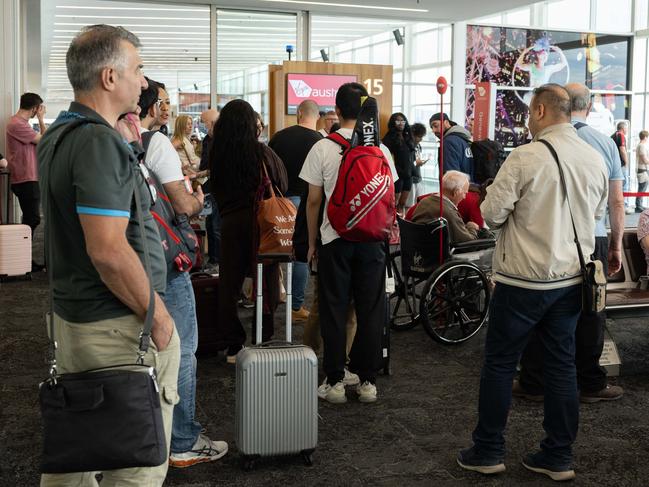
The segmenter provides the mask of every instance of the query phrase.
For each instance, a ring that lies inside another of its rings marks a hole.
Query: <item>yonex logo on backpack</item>
[[[371,195],[374,201],[383,196],[389,186],[391,177],[385,176],[380,172],[377,172],[373,178],[368,183],[350,202],[350,211],[354,212],[357,207],[361,206],[362,201],[361,196],[370,197]],[[372,196],[377,190],[379,191],[376,195]]]

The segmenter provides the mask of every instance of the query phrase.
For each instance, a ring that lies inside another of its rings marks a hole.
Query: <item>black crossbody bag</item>
[[[597,313],[604,310],[606,302],[606,285],[607,281],[604,273],[602,261],[596,259],[586,264],[578,237],[570,203],[569,196],[563,170],[556,152],[552,145],[546,140],[541,139],[539,142],[543,143],[549,150],[558,166],[561,182],[570,213],[573,230],[575,236],[574,241],[576,245],[579,259],[582,276],[582,312],[587,313]]]
[[[144,356],[149,348],[155,303],[151,274],[150,258],[145,238],[141,197],[136,184],[134,193],[141,238],[144,244],[145,267],[149,278],[149,304],[140,338],[139,348],[133,363],[113,366],[76,373],[57,374],[56,355],[57,346],[53,320],[53,300],[51,207],[53,200],[50,184],[51,161],[47,179],[46,234],[48,238],[49,307],[50,357],[49,377],[40,385],[39,395],[43,426],[43,449],[41,467],[42,473],[63,473],[110,470],[135,467],[151,467],[163,464],[167,458],[167,453],[160,401],[155,369],[144,364]],[[54,145],[52,159],[57,146],[66,134],[84,123],[96,123],[85,119],[76,119],[62,129]]]

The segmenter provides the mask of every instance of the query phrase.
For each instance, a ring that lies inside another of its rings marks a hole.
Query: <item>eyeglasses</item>
[[[406,121],[404,120],[397,120],[396,119],[395,124],[400,125],[405,125],[406,123]]]

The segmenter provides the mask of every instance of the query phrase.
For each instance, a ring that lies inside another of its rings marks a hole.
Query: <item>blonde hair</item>
[[[188,115],[179,115],[176,119],[175,123],[173,136],[172,138],[172,142],[177,140],[182,143],[184,142],[185,134],[185,128],[188,120],[192,120],[192,117]]]

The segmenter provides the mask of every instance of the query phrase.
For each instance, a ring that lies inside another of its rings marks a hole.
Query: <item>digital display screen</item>
[[[333,110],[335,106],[335,98],[339,87],[346,83],[358,81],[356,75],[303,74],[302,74],[291,73],[287,75],[287,114],[292,115],[296,115],[298,106],[303,100],[311,99],[317,103],[321,111],[326,111]]]

